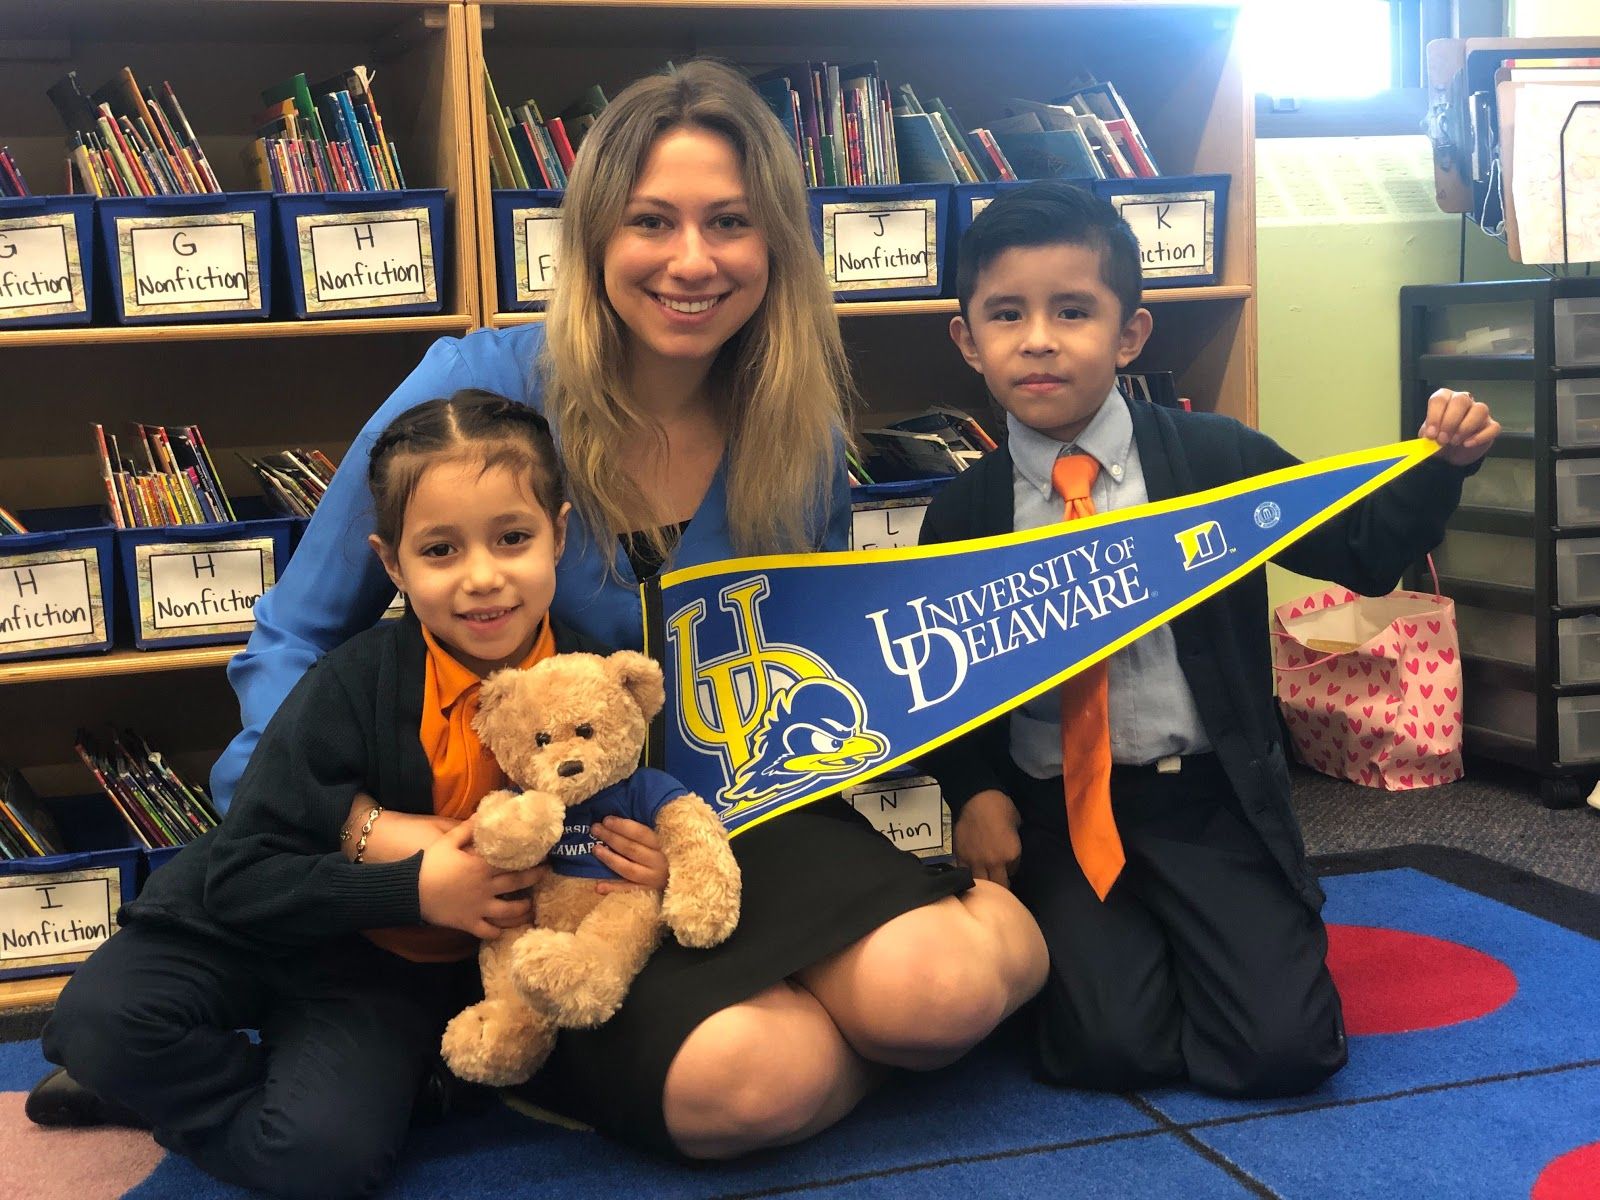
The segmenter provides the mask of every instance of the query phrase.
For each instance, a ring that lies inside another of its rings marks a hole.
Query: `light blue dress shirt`
[[[1170,627],[1163,624],[1108,658],[1108,701],[1113,763],[1143,765],[1171,755],[1205,753],[1211,748],[1191,692],[1180,668]],[[1101,464],[1091,497],[1098,513],[1130,507],[1148,502],[1145,478],[1126,401],[1114,390],[1075,442],[1068,446],[1008,416],[1009,448],[1013,459],[1014,530],[1022,531],[1060,522],[1064,506],[1050,480],[1055,460],[1064,453],[1088,453]],[[1061,774],[1060,689],[1053,689],[1014,709],[1010,719],[1010,750],[1017,765],[1035,779],[1049,778]]]

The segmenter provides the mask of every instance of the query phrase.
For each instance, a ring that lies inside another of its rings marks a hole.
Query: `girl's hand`
[[[1438,457],[1456,466],[1469,466],[1486,454],[1501,431],[1500,423],[1492,418],[1487,405],[1474,399],[1471,393],[1440,388],[1430,396],[1426,415],[1419,436],[1435,440],[1441,447]]]
[[[368,835],[363,862],[394,862],[406,859],[429,846],[460,823],[457,819],[426,815],[414,814],[385,809],[374,823]],[[341,842],[341,848],[347,860],[353,861],[359,839],[359,833],[376,801],[370,796],[358,793],[353,802],[344,827],[351,835]]]
[[[419,882],[419,904],[423,920],[429,924],[460,930],[484,940],[494,940],[502,930],[530,922],[533,905],[531,895],[517,895],[533,887],[548,869],[541,866],[522,871],[499,871],[469,849],[474,823],[471,819],[460,822],[423,851]]]
[[[591,827],[597,842],[595,856],[602,864],[622,877],[621,881],[601,881],[595,888],[599,894],[642,888],[660,891],[665,889],[668,881],[667,859],[661,850],[654,830],[642,823],[621,817],[610,816]]]

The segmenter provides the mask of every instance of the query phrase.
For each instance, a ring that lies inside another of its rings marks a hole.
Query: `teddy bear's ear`
[[[476,713],[473,719],[474,728],[486,743],[496,740],[499,713],[502,708],[507,708],[516,695],[525,672],[514,668],[506,668],[494,672],[483,681],[479,691]],[[534,718],[531,712],[518,713],[518,723],[525,724]]]
[[[639,652],[623,650],[614,652],[606,658],[606,665],[616,682],[630,694],[638,705],[647,721],[653,719],[665,704],[664,683],[661,668],[653,659]]]

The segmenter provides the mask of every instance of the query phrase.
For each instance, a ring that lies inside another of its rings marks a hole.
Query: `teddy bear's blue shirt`
[[[689,793],[679,781],[664,772],[650,768],[639,768],[627,779],[606,788],[587,800],[567,809],[563,836],[550,852],[547,861],[557,874],[600,879],[619,879],[618,875],[600,862],[594,853],[597,843],[591,833],[592,824],[608,816],[622,816],[653,827],[656,815],[667,802]]]

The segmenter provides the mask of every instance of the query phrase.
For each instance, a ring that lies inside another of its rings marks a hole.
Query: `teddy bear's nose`
[[[567,778],[582,773],[584,769],[582,762],[578,760],[565,760],[558,766],[557,771],[560,777]]]

